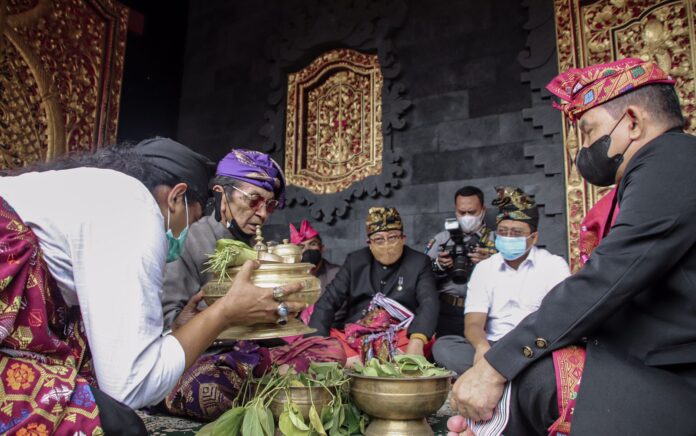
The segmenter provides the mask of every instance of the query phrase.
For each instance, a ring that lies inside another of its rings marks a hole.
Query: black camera
[[[454,244],[448,246],[448,241],[440,246],[440,251],[448,253],[453,258],[453,266],[450,273],[450,277],[455,284],[462,284],[467,283],[475,265],[467,254],[474,251],[478,245],[478,237],[470,238],[465,244],[464,239],[464,232],[462,231],[458,221],[454,218],[448,218],[445,222],[445,228],[449,233],[450,239]]]

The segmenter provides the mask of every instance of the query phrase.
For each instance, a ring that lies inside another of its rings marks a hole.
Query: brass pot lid
[[[282,244],[279,244],[269,248],[269,252],[280,257],[284,263],[297,263],[301,262],[302,254],[302,248],[298,245],[289,243],[287,239],[284,239]]]

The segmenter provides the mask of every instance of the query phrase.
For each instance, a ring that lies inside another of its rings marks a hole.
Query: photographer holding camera
[[[426,253],[433,259],[433,270],[436,275],[440,301],[440,310],[437,328],[438,337],[449,335],[464,336],[464,305],[469,277],[475,265],[495,253],[494,233],[484,225],[485,212],[483,192],[478,187],[466,186],[456,192],[454,198],[456,219],[450,218],[445,221],[445,229],[428,242]]]

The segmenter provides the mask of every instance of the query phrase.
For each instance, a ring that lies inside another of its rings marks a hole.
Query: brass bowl
[[[378,435],[431,435],[432,431],[425,420],[426,417],[438,411],[446,401],[450,390],[451,375],[431,377],[417,377],[395,378],[367,376],[351,373],[350,392],[357,407],[372,418],[368,427],[365,432],[365,436]]]
[[[252,274],[252,281],[254,285],[266,288],[272,288],[298,282],[304,282],[304,288],[299,292],[288,297],[286,301],[303,302],[310,305],[315,303],[318,299],[321,291],[321,285],[320,280],[309,272],[315,266],[309,263],[286,264],[282,263],[262,263]],[[226,294],[241,267],[228,268],[229,279],[220,280],[219,277],[215,277],[203,286],[204,300],[209,306]]]
[[[288,402],[288,398],[299,408],[306,422],[308,422],[310,409],[313,403],[320,417],[323,410],[332,400],[332,393],[323,387],[289,387],[287,391],[280,391],[271,402],[270,409],[277,421],[284,410],[284,406]]]
[[[309,263],[262,263],[252,274],[252,281],[255,286],[266,288],[272,288],[302,281],[304,287],[301,291],[289,296],[286,301],[304,303],[308,305],[314,304],[318,300],[321,290],[320,280],[309,272],[315,266]],[[250,326],[233,326],[219,334],[218,339],[250,340],[274,338],[308,334],[317,331],[292,318],[283,326],[273,323],[258,324]],[[241,267],[228,268],[229,279],[221,280],[216,276],[202,287],[205,301],[209,306],[226,294]]]

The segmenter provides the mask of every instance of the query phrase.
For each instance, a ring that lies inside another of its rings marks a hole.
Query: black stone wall
[[[453,193],[468,183],[482,188],[489,204],[497,184],[514,184],[534,194],[541,208],[540,243],[554,253],[566,256],[566,238],[562,149],[557,135],[561,115],[551,113],[543,123],[534,118],[531,108],[551,105],[528,71],[545,64],[541,76],[554,74],[555,57],[546,54],[534,65],[517,60],[521,53],[539,51],[537,47],[526,48],[531,23],[546,42],[555,40],[553,25],[541,27],[529,15],[538,13],[540,1],[530,6],[521,0],[429,0],[406,0],[407,18],[393,36],[394,51],[402,71],[398,81],[403,84],[413,105],[406,117],[408,127],[393,134],[393,152],[401,156],[404,175],[399,186],[388,198],[364,196],[353,200],[346,215],[332,224],[313,222],[328,248],[327,257],[340,264],[347,253],[365,245],[364,221],[368,208],[375,205],[396,205],[404,218],[408,244],[420,251],[434,234],[442,230],[445,218],[453,216]],[[268,38],[284,21],[317,3],[310,0],[258,0],[252,2],[211,0],[190,3],[187,41],[179,122],[179,140],[219,160],[231,147],[263,149],[265,139],[259,134],[268,107],[270,65],[264,55]],[[287,237],[287,222],[297,223],[309,215],[306,207],[296,205],[274,214],[266,233],[273,238]],[[340,40],[333,42],[334,47],[343,46]],[[488,220],[495,215],[489,209]],[[282,160],[282,152],[274,156]]]
[[[129,31],[127,36],[123,80],[120,104],[118,134],[118,142],[134,142],[154,136],[177,137],[179,108],[182,81],[186,35],[188,0],[119,0],[142,18],[142,32]]]

